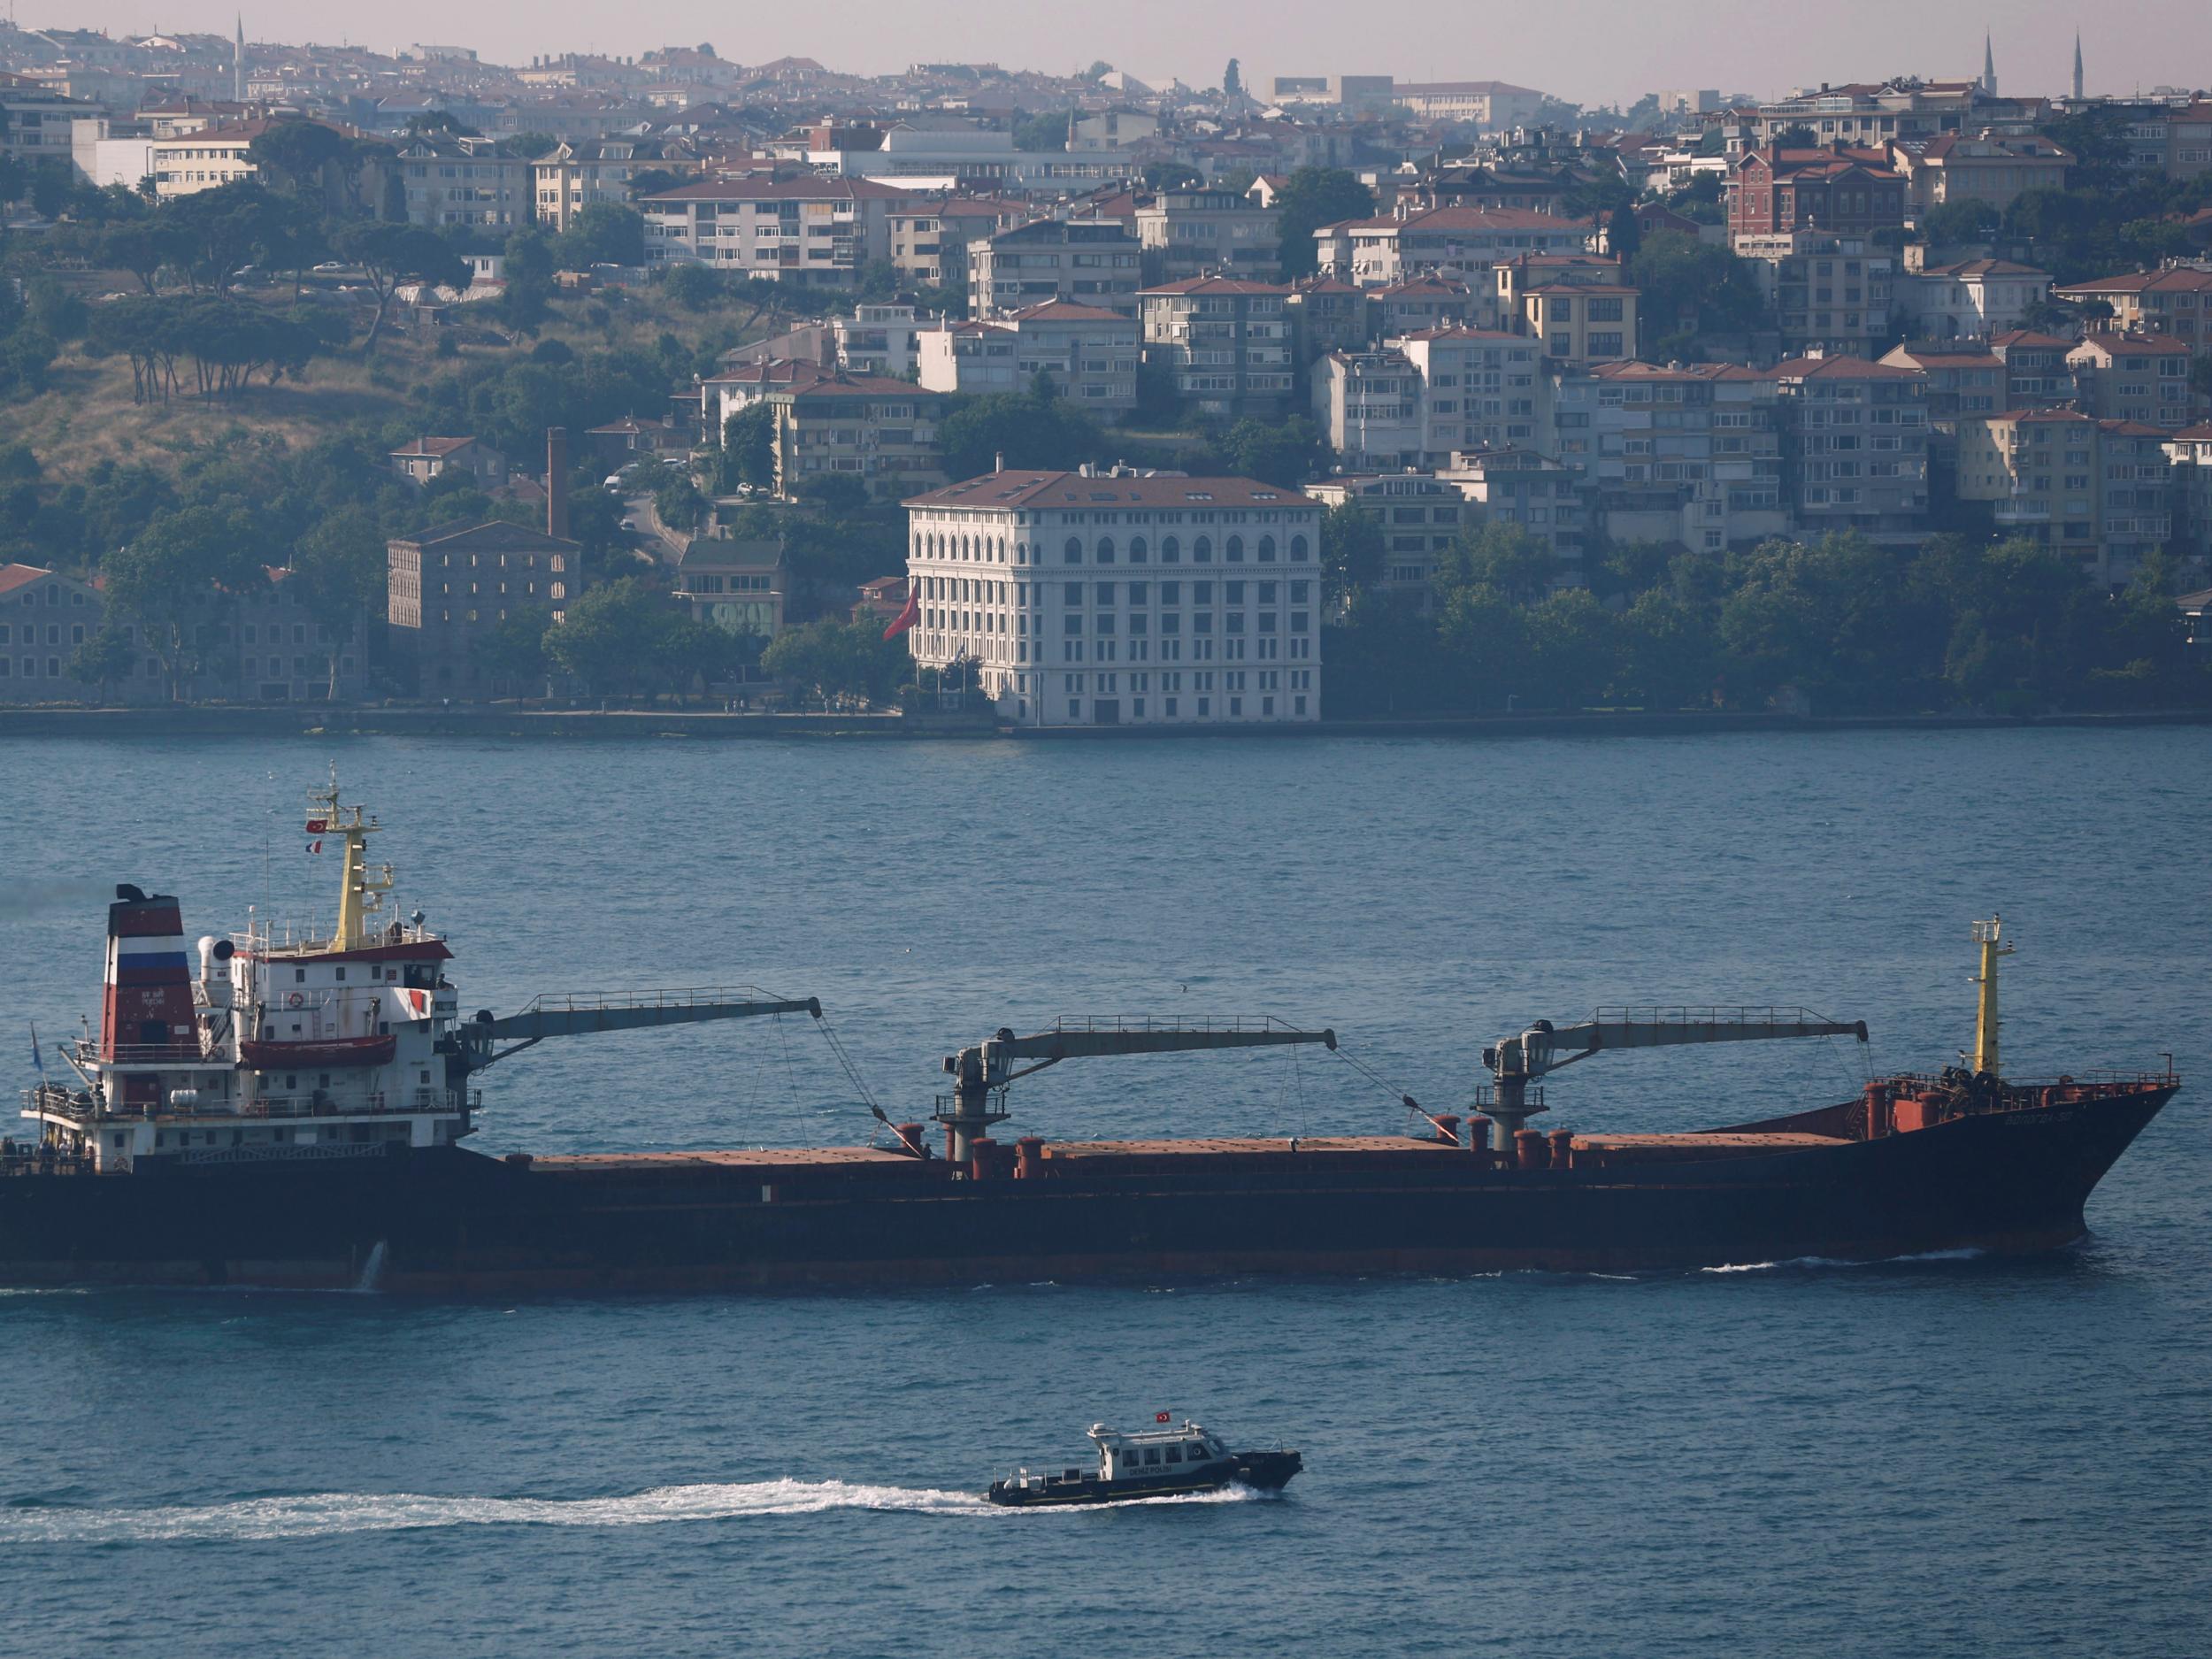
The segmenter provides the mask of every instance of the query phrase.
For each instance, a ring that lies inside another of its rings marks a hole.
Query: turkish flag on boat
[[[1165,1410],[1156,1412],[1156,1423],[1164,1424],[1170,1422],[1171,1417],[1171,1412]]]
[[[903,608],[885,629],[882,638],[887,641],[893,639],[912,627],[918,619],[918,604],[919,585],[918,579],[910,578],[909,593]]]
[[[312,834],[320,834],[326,832],[327,826],[327,819],[320,818],[307,818],[304,826],[306,833]]]

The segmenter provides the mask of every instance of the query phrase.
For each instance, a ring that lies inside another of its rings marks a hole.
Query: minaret
[[[234,62],[233,95],[234,102],[243,103],[247,96],[246,44],[242,13],[237,16]]]
[[[2080,36],[2078,29],[2076,39],[2073,62],[2071,97],[2074,102],[2078,103],[2084,99],[2084,72]]]
[[[1981,89],[1985,96],[1994,98],[1997,95],[1997,81],[1993,61],[1993,45],[1990,35],[1985,30],[1985,65],[1981,82]]]

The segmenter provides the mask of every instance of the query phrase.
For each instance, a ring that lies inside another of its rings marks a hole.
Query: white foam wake
[[[132,1509],[36,1509],[0,1510],[0,1543],[128,1542],[201,1539],[256,1540],[471,1525],[621,1526],[814,1514],[840,1509],[946,1515],[1000,1513],[978,1496],[960,1492],[786,1479],[762,1482],[665,1486],[626,1496],[564,1500],[393,1494],[328,1493],[261,1498],[218,1504]]]
[[[1722,1274],[1768,1271],[1786,1269],[1824,1269],[1875,1267],[1904,1263],[1977,1260],[1985,1253],[1978,1247],[1963,1247],[1880,1258],[1850,1259],[1809,1256],[1782,1260],[1708,1266],[1697,1270],[1703,1273]]]

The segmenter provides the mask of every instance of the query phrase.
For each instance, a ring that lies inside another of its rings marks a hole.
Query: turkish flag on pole
[[[1156,1423],[1164,1424],[1170,1422],[1171,1416],[1171,1411],[1163,1410],[1156,1413]]]
[[[910,590],[904,606],[886,628],[882,636],[887,641],[893,639],[912,627],[918,619],[918,603],[919,584],[917,579],[910,578]]]

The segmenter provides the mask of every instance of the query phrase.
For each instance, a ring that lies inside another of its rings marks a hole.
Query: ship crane
[[[485,1010],[459,1028],[456,1056],[465,1071],[476,1071],[549,1038],[802,1012],[818,1021],[823,1018],[819,1000],[776,998],[750,987],[736,991],[718,989],[588,994],[538,997],[517,1014],[495,1018]],[[494,1044],[503,1041],[511,1045],[494,1051]]]
[[[1071,1058],[1319,1043],[1333,1050],[1338,1046],[1333,1030],[1302,1031],[1267,1018],[1168,1022],[1146,1018],[1080,1018],[1057,1021],[1051,1029],[1023,1037],[1002,1027],[994,1036],[944,1058],[943,1070],[956,1080],[949,1102],[941,1096],[933,1118],[951,1131],[950,1157],[956,1164],[969,1160],[974,1141],[1010,1115],[1002,1105],[1004,1088],[1013,1081]]]
[[[1482,1061],[1493,1075],[1494,1087],[1477,1104],[1492,1118],[1492,1148],[1501,1152],[1512,1149],[1514,1135],[1530,1117],[1546,1110],[1540,1088],[1532,1095],[1530,1087],[1549,1072],[1588,1056],[1610,1050],[1813,1037],[1853,1036],[1863,1045],[1869,1040],[1865,1022],[1832,1022],[1802,1009],[1749,1008],[1600,1009],[1587,1021],[1558,1027],[1545,1019],[1483,1051]]]

